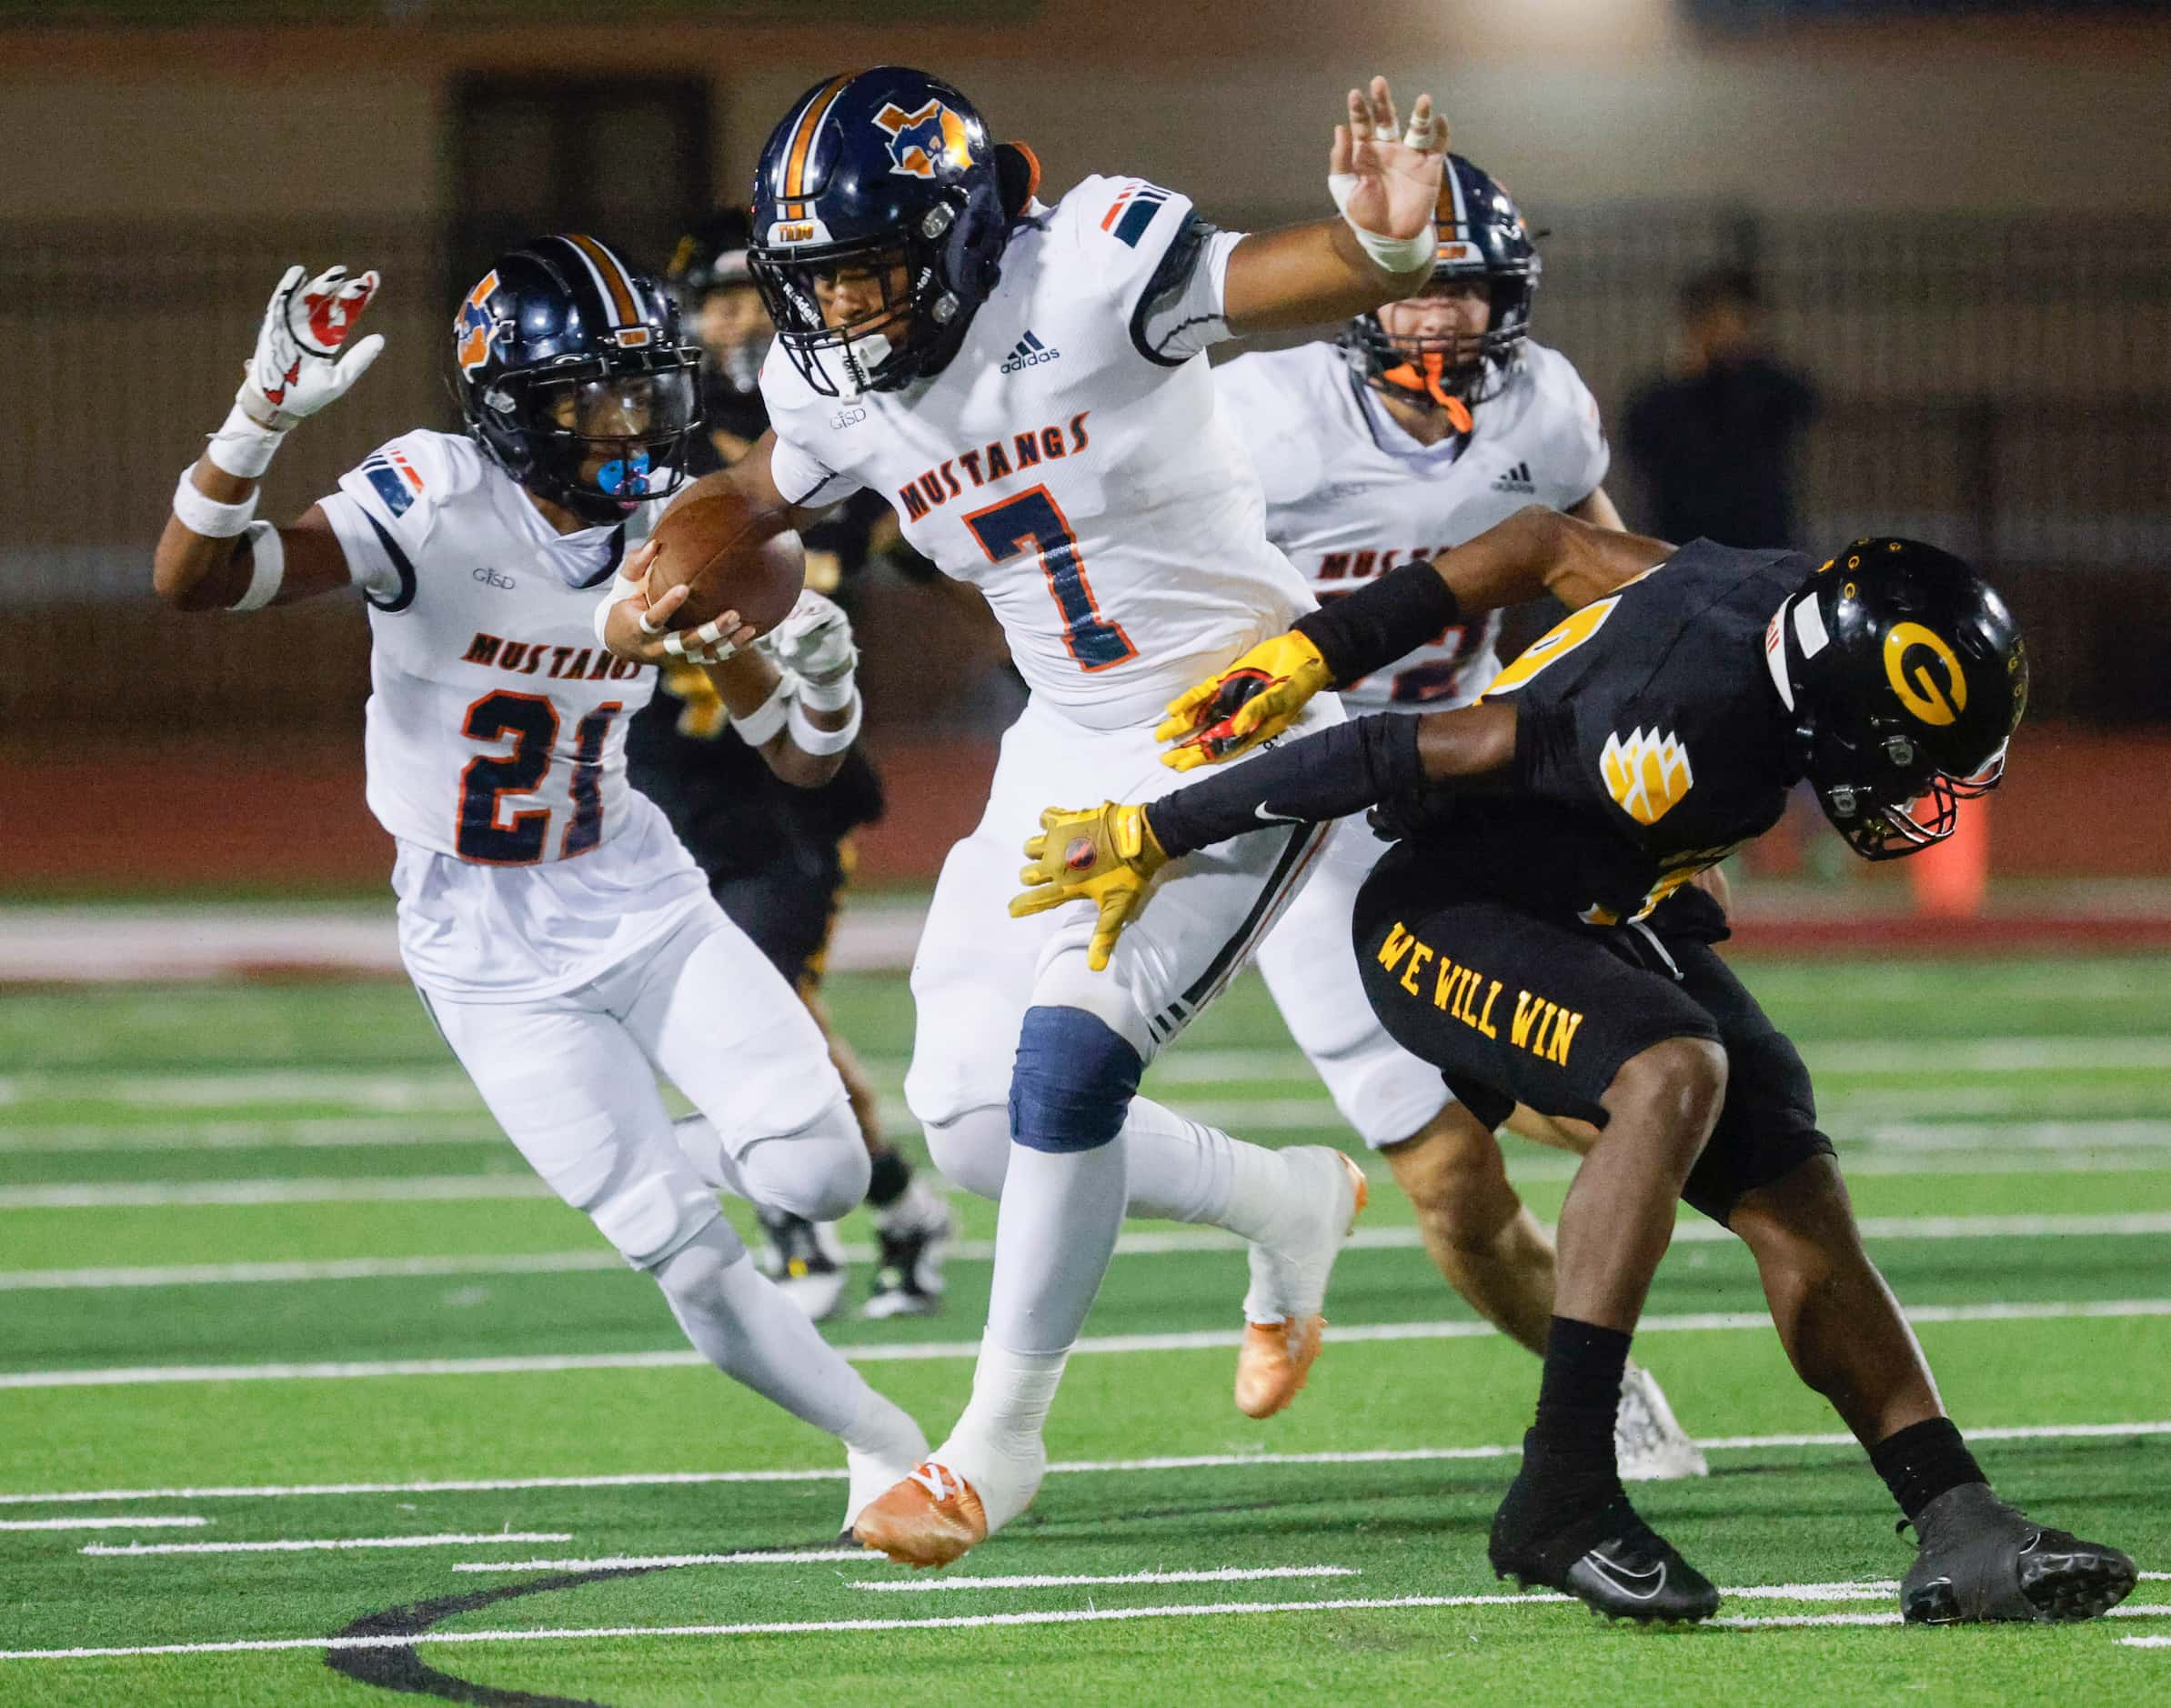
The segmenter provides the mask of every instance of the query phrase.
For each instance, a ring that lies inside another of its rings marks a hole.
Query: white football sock
[[[727,1223],[719,1220],[651,1271],[690,1342],[719,1369],[807,1422],[839,1437],[867,1429],[877,1441],[895,1423],[887,1414],[897,1409],[869,1388],[859,1372],[822,1339],[808,1316],[755,1269],[741,1241]]]
[[[1064,1354],[1076,1339],[1108,1267],[1125,1211],[1126,1142],[1122,1136],[1089,1151],[1050,1152],[1013,1143],[1000,1204],[987,1332],[991,1341],[1015,1352]]]

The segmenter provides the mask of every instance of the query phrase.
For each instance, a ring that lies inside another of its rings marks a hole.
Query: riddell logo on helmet
[[[969,134],[964,119],[938,99],[932,99],[910,114],[892,101],[874,116],[873,123],[889,135],[893,173],[930,179],[937,177],[941,167],[961,172],[972,164]]]

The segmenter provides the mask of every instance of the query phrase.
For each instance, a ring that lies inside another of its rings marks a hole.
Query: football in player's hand
[[[682,582],[689,585],[688,596],[668,619],[672,629],[689,629],[732,610],[761,634],[781,622],[796,604],[804,583],[804,554],[799,536],[786,527],[776,511],[760,509],[734,489],[727,487],[679,500],[668,509],[653,534],[658,549],[647,572],[643,592],[651,602]]]

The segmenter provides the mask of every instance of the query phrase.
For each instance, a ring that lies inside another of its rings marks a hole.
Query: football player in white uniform
[[[1344,216],[1262,236],[1217,232],[1180,195],[1137,179],[1088,176],[1051,208],[1036,201],[1030,153],[997,145],[959,91],[920,73],[888,66],[817,85],[772,134],[757,174],[754,269],[779,332],[762,376],[772,430],[724,476],[797,522],[864,487],[888,497],[911,545],[989,598],[1032,697],[1005,740],[985,818],[947,859],[913,972],[919,1030],[906,1093],[945,1175],[1000,1201],[990,1312],[970,1404],[945,1445],[860,1517],[859,1538],[903,1562],[943,1564],[1022,1511],[1042,1480],[1044,1416],[1127,1212],[1217,1224],[1252,1241],[1237,1400],[1255,1416],[1287,1404],[1316,1354],[1324,1284],[1363,1192],[1362,1176],[1334,1150],[1251,1148],[1135,1096],[1143,1067],[1238,970],[1295,890],[1324,836],[1304,826],[1208,850],[1164,879],[1158,928],[1127,937],[1103,977],[1094,919],[1070,910],[1020,922],[1003,910],[1020,839],[1059,779],[1091,794],[1173,786],[1153,743],[1160,708],[1210,660],[1227,661],[1312,601],[1302,579],[1267,540],[1256,477],[1219,417],[1204,350],[1235,333],[1337,320],[1420,287],[1429,275],[1446,126],[1421,96],[1404,132],[1383,79],[1353,92],[1332,148],[1330,186]],[[627,588],[606,621],[614,651],[660,657],[640,625],[659,619]]]
[[[625,725],[651,695],[656,671],[610,656],[593,632],[596,591],[623,558],[625,527],[674,485],[685,437],[699,425],[693,351],[660,289],[591,236],[541,237],[499,258],[461,306],[452,333],[467,436],[416,431],[389,441],[289,526],[255,519],[259,481],[286,432],[345,393],[378,353],[381,337],[348,341],[378,278],[291,269],[273,295],[236,409],[179,484],[154,566],[157,592],[185,610],[251,610],[358,587],[369,607],[373,688],[367,712],[367,802],[398,846],[394,875],[402,955],[431,1017],[507,1133],[538,1173],[659,1286],[689,1339],[718,1368],[845,1442],[850,1479],[847,1520],[922,1457],[925,1439],[906,1413],[872,1390],[754,1264],[719,1208],[718,1189],[813,1219],[835,1218],[858,1204],[869,1180],[868,1157],[819,1030],[780,975],[721,910],[658,809],[625,784]],[[748,648],[714,672],[740,732],[785,776],[812,783],[834,767],[859,720],[857,698],[829,715],[799,705],[798,668],[829,680],[853,658],[842,617],[813,595],[768,649]],[[675,1130],[656,1086],[659,1069],[703,1111]]]
[[[1408,561],[1462,544],[1534,500],[1603,527],[1623,526],[1603,486],[1609,457],[1593,399],[1565,357],[1527,337],[1541,266],[1523,218],[1497,183],[1465,157],[1450,155],[1437,213],[1439,255],[1424,291],[1350,320],[1340,340],[1242,357],[1214,370],[1224,417],[1250,450],[1267,498],[1267,530],[1325,603]],[[1542,1356],[1554,1304],[1553,1244],[1509,1183],[1497,1140],[1452,1101],[1438,1071],[1389,1038],[1364,999],[1349,924],[1357,892],[1387,847],[1361,818],[1337,825],[1311,879],[1259,950],[1258,962],[1287,1025],[1357,1132],[1385,1157],[1416,1210],[1428,1251],[1446,1278],[1481,1313]],[[1449,630],[1385,670],[1340,688],[1345,707],[1417,713],[1472,704],[1499,670],[1496,611]],[[1618,1418],[1622,1474],[1631,1479],[1705,1474],[1706,1465],[1647,1371],[1630,1364]],[[1562,1130],[1523,1110],[1521,1128],[1556,1142]]]

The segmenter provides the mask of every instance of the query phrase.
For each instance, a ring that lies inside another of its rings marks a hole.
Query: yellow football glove
[[[1331,685],[1331,675],[1316,646],[1304,635],[1291,630],[1255,646],[1220,674],[1194,687],[1168,705],[1166,717],[1155,732],[1157,741],[1175,744],[1161,756],[1163,764],[1186,771],[1243,753],[1289,728],[1312,696]]]
[[[1142,806],[1104,802],[1099,808],[1082,810],[1045,809],[1040,816],[1041,832],[1027,839],[1023,849],[1030,862],[1020,870],[1020,880],[1030,887],[1010,900],[1010,914],[1021,918],[1076,900],[1090,899],[1098,905],[1099,919],[1089,946],[1089,968],[1104,970],[1118,935],[1142,905],[1153,877],[1168,858],[1153,834]]]

